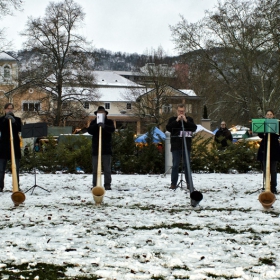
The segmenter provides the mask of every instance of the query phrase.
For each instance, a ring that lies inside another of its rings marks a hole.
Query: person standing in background
[[[224,121],[222,121],[219,130],[216,132],[215,137],[215,141],[218,145],[218,148],[222,148],[222,149],[228,146],[232,143],[233,139],[231,132],[230,132],[226,126],[226,122]]]

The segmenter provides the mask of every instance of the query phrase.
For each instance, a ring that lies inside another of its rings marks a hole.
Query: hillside
[[[96,49],[93,54],[95,58],[92,64],[93,70],[102,70],[125,71],[138,71],[140,67],[144,66],[145,64],[150,62],[154,62],[153,57],[146,55],[142,55],[135,53],[131,54],[127,53],[117,52],[115,53],[108,50],[102,49]],[[16,53],[9,52],[9,54],[13,56],[19,60],[21,66],[25,65],[34,64],[37,59],[40,59],[40,56],[36,50],[30,51],[22,50]],[[171,65],[175,63],[179,60],[179,57],[165,57],[159,62],[162,64],[166,64]]]

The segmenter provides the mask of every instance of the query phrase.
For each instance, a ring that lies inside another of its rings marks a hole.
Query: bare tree
[[[53,125],[60,125],[65,122],[65,118],[72,118],[75,112],[69,112],[71,105],[66,114],[63,110],[64,105],[70,102],[83,105],[82,103],[97,100],[97,96],[94,89],[95,81],[92,70],[93,60],[92,51],[87,47],[91,45],[81,36],[77,32],[83,21],[85,15],[80,5],[71,0],[65,0],[61,2],[52,2],[47,6],[44,18],[28,18],[27,27],[22,35],[27,37],[25,45],[28,50],[36,51],[40,56],[37,65],[33,65],[23,78],[26,81],[31,81],[51,92],[55,97],[54,106],[50,106],[49,111],[43,113],[48,115],[48,118],[53,120]]]
[[[280,9],[279,0],[266,1],[262,0],[249,1],[239,0],[227,0],[223,3],[219,2],[216,11],[207,11],[203,19],[195,23],[189,23],[182,16],[180,22],[176,25],[171,27],[173,38],[178,48],[185,57],[189,65],[190,75],[190,85],[199,94],[206,96],[206,102],[210,118],[230,118],[232,122],[248,123],[251,118],[256,117],[263,113],[266,108],[271,108],[279,113],[280,103],[280,97],[279,93],[280,79],[279,49],[280,41],[279,31],[280,25],[279,15]]]
[[[20,0],[0,0],[0,21],[4,16],[9,15],[13,15],[13,11],[16,10],[21,10],[22,6],[22,1]],[[11,43],[7,42],[6,43],[6,38],[3,27],[1,30],[0,28],[0,49],[3,49]]]
[[[1,16],[6,15],[11,15],[13,14],[13,10],[20,10],[22,6],[22,0],[0,0],[0,14]]]
[[[164,107],[170,105],[168,102],[168,97],[170,94],[169,86],[172,81],[176,78],[175,71],[174,67],[165,63],[166,54],[161,46],[157,50],[153,49],[146,54],[147,58],[145,66],[141,67],[140,71],[142,75],[142,79],[141,81],[146,87],[146,91],[149,94],[146,94],[143,88],[135,88],[130,90],[126,97],[132,101],[134,105],[133,114],[142,120],[142,124],[146,122],[153,123],[158,127],[165,123],[170,116],[169,112],[165,113]]]
[[[0,17],[7,15],[11,15],[13,14],[13,10],[20,10],[22,7],[22,0],[0,0]]]

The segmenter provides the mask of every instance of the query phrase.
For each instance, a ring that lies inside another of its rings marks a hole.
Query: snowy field
[[[11,197],[12,184],[11,175],[7,174],[5,179],[6,189],[0,196],[1,209],[0,270],[10,263],[18,264],[27,263],[34,266],[38,263],[46,263],[62,265],[73,264],[66,270],[69,278],[81,275],[101,279],[198,279],[250,279],[255,280],[266,279],[271,280],[280,279],[280,222],[279,217],[280,205],[277,200],[269,210],[265,210],[257,199],[262,187],[262,174],[193,174],[194,187],[203,194],[203,199],[196,208],[190,206],[189,194],[185,189],[169,190],[170,175],[163,177],[159,175],[113,175],[112,191],[107,191],[100,207],[96,207],[90,190],[92,176],[85,174],[36,174],[37,184],[51,192],[36,188],[26,193],[26,201],[18,207],[14,207]],[[24,192],[34,185],[34,174],[20,174],[21,187]]]

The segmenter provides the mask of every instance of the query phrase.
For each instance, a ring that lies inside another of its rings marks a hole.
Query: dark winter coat
[[[102,150],[102,155],[112,155],[112,134],[115,130],[114,124],[112,120],[106,118],[105,116],[104,126],[102,129],[102,146],[101,144]],[[91,122],[89,128],[88,126],[87,132],[92,135],[92,155],[96,156],[98,155],[99,135],[99,126],[97,123],[96,119]]]
[[[0,134],[1,132],[0,141],[0,158],[5,159],[11,159],[10,133],[9,120],[4,117],[6,116],[2,116],[0,119]],[[15,158],[21,158],[21,154],[20,141],[19,132],[21,132],[21,128],[22,122],[21,124],[21,119],[17,117],[14,117],[16,122],[12,123],[13,139],[14,146]]]
[[[168,122],[165,129],[171,133],[171,152],[177,150],[182,150],[184,146],[182,137],[179,137],[180,133],[182,130],[182,122],[180,121],[176,122],[177,117],[171,117]],[[184,131],[188,131],[195,132],[197,128],[197,126],[194,122],[192,118],[187,116],[187,118],[186,116],[187,122],[183,122]],[[188,151],[191,151],[191,147],[192,139],[191,137],[185,137]]]
[[[231,132],[227,129],[229,128],[218,128],[220,129],[216,132],[215,137],[215,141],[223,147],[229,146],[228,145],[228,141],[232,142],[233,140],[233,138]]]
[[[270,160],[273,161],[280,161],[280,151],[279,140],[279,135],[274,133],[270,133]],[[257,160],[262,161],[266,161],[267,147],[268,134],[260,133],[258,135],[262,140],[260,144],[260,145],[257,156]]]

